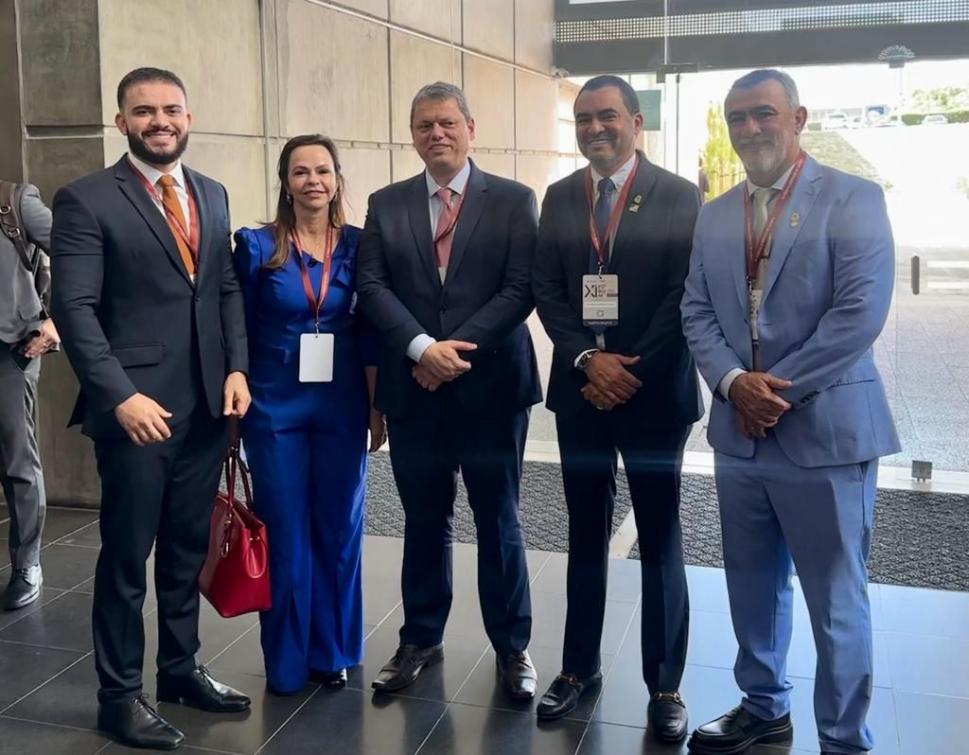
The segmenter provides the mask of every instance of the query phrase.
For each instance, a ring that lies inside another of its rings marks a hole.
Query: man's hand
[[[369,452],[375,452],[387,441],[387,430],[386,426],[385,415],[377,409],[371,408],[369,418],[370,441]]]
[[[251,399],[246,376],[243,372],[237,371],[229,374],[225,379],[223,394],[224,398],[223,415],[240,418],[244,417],[251,403]]]
[[[165,420],[173,415],[152,399],[142,393],[136,393],[114,408],[114,412],[116,419],[135,445],[142,446],[166,440],[171,437],[171,432]]]
[[[452,340],[437,341],[426,348],[418,364],[428,370],[438,381],[447,382],[463,374],[471,369],[471,364],[463,360],[459,352],[470,351],[477,349],[477,345],[472,343]]]
[[[583,397],[593,405],[596,409],[610,411],[617,406],[619,402],[614,401],[590,382],[585,385],[581,390]]]
[[[737,421],[741,431],[745,436],[751,439],[761,439],[766,438],[766,433],[770,426],[764,425],[748,418],[738,411],[736,414]],[[775,420],[774,425],[777,425]]]
[[[47,319],[42,322],[39,334],[30,339],[21,349],[22,354],[31,359],[41,356],[50,351],[60,343],[59,335],[52,319]]]
[[[423,388],[431,392],[435,391],[445,382],[439,379],[427,368],[420,363],[412,368],[412,376]]]
[[[593,355],[586,366],[585,372],[589,380],[613,405],[626,402],[633,397],[638,389],[642,386],[642,382],[625,368],[637,364],[640,360],[640,356],[630,357],[619,354],[600,351]]]
[[[731,385],[729,392],[729,398],[748,422],[765,427],[771,427],[776,424],[782,414],[791,408],[791,404],[773,392],[791,388],[792,382],[763,372],[748,372],[738,376]]]

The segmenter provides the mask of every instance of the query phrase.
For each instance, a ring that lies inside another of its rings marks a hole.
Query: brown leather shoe
[[[383,667],[371,685],[373,689],[383,692],[396,692],[415,682],[424,668],[444,660],[443,643],[427,647],[420,647],[416,645],[408,644],[401,645],[390,660]]]
[[[527,651],[523,651],[519,653],[496,654],[496,666],[504,690],[508,696],[515,700],[528,700],[533,698],[536,692],[537,680],[537,673]]]

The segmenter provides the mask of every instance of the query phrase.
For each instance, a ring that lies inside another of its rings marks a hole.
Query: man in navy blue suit
[[[443,633],[452,601],[451,526],[458,471],[463,477],[477,526],[478,586],[485,628],[494,648],[504,689],[514,698],[527,699],[535,695],[536,673],[526,650],[532,630],[529,583],[518,513],[519,486],[530,407],[542,399],[534,350],[525,320],[532,308],[530,273],[537,232],[537,211],[534,193],[522,184],[482,172],[467,156],[476,127],[461,89],[438,81],[422,88],[412,101],[411,128],[414,145],[427,167],[417,176],[391,185],[371,195],[359,253],[358,288],[361,306],[383,336],[375,403],[386,414],[394,474],[406,517],[402,583],[404,618],[398,650],[372,684],[379,691],[396,691],[415,681],[423,668],[443,658]]]
[[[162,749],[177,748],[183,735],[150,706],[141,692],[145,637],[141,611],[146,593],[146,561],[154,546],[158,625],[157,699],[217,712],[241,711],[250,706],[248,697],[215,681],[197,661],[199,601],[198,577],[207,553],[210,517],[226,447],[226,415],[243,416],[249,404],[247,344],[242,299],[231,259],[227,192],[220,184],[184,166],[180,159],[187,145],[191,119],[182,82],[173,72],[143,67],[127,74],[119,84],[117,126],[128,139],[129,151],[115,165],[79,179],[56,192],[53,210],[52,257],[55,273],[51,307],[82,389],[72,418],[94,442],[102,490],[100,517],[101,548],[95,576],[93,620],[95,663],[100,681],[98,727],[129,745]]]
[[[707,437],[713,447],[731,614],[739,646],[734,675],[745,696],[740,706],[695,731],[689,745],[693,753],[741,753],[754,744],[789,741],[792,731],[786,659],[792,632],[792,566],[796,568],[811,619],[818,659],[815,687],[815,712],[822,753],[848,755],[870,751],[873,741],[865,721],[872,693],[872,641],[866,563],[870,547],[878,458],[900,448],[872,349],[890,308],[894,278],[894,246],[883,194],[879,186],[819,164],[800,149],[799,138],[808,117],[792,78],[778,70],[753,70],[735,82],[724,102],[731,142],[746,167],[748,180],[703,207],[698,220],[682,309],[684,330],[700,371],[714,395]]]

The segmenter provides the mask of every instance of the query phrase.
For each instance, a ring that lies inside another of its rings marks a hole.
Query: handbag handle
[[[227,485],[227,492],[230,500],[239,503],[236,499],[235,492],[235,484],[237,471],[241,480],[245,497],[245,509],[252,510],[252,494],[249,473],[240,457],[240,446],[237,438],[229,447],[225,463],[225,474]]]

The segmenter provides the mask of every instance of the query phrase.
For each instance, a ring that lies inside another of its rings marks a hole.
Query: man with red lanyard
[[[688,599],[679,520],[680,473],[683,450],[692,424],[703,415],[695,369],[681,330],[678,309],[689,262],[692,233],[700,202],[696,186],[650,163],[635,147],[644,122],[636,94],[627,82],[615,76],[598,76],[585,83],[574,104],[577,142],[591,165],[550,186],[543,203],[533,282],[537,311],[554,345],[547,406],[555,415],[569,521],[568,605],[561,672],[538,704],[538,717],[550,719],[567,715],[581,703],[591,712],[602,676],[600,652],[606,606],[608,554],[616,489],[617,455],[622,454],[639,535],[642,575],[642,674],[651,698],[647,704],[650,734],[663,741],[680,741],[687,733],[687,711],[678,690],[685,663],[688,631]],[[615,653],[615,645],[601,651]]]
[[[878,457],[900,449],[872,348],[890,309],[894,275],[894,246],[882,191],[877,185],[818,164],[798,144],[807,116],[792,78],[778,70],[756,70],[737,80],[724,100],[731,143],[746,167],[748,180],[704,206],[697,223],[691,267],[682,304],[684,330],[701,374],[715,395],[707,434],[714,449],[726,576],[733,624],[739,647],[734,676],[744,695],[741,705],[694,731],[689,750],[700,755],[740,754],[756,744],[791,741],[790,690],[785,665],[793,624],[792,573],[795,566],[811,620],[818,659],[814,701],[821,752],[830,755],[852,755],[870,750],[874,742],[865,721],[872,693],[872,641],[866,564],[871,538]]]
[[[52,309],[81,389],[72,419],[94,443],[102,491],[100,515],[101,549],[95,574],[93,616],[95,664],[99,679],[98,727],[123,743],[138,747],[173,749],[182,741],[182,733],[157,713],[143,695],[142,672],[145,641],[142,612],[146,591],[146,561],[154,546],[158,633],[157,699],[215,712],[241,711],[249,706],[249,697],[215,681],[198,661],[199,574],[207,552],[210,514],[226,449],[226,416],[242,417],[249,405],[247,344],[242,299],[231,260],[227,193],[222,185],[185,167],[179,160],[187,145],[191,120],[181,79],[169,71],[143,67],[127,74],[119,84],[117,126],[127,139],[130,152],[111,167],[85,176],[59,190],[54,199],[52,242]]]
[[[376,406],[386,413],[392,466],[405,515],[404,551],[401,578],[404,620],[398,648],[371,684],[380,693],[396,692],[416,682],[425,668],[444,659],[444,632],[452,602],[452,521],[458,473],[463,477],[476,524],[479,598],[484,627],[495,652],[496,670],[505,695],[523,701],[535,695],[537,675],[527,650],[531,637],[531,609],[528,573],[518,511],[520,480],[530,407],[541,400],[541,386],[531,337],[525,321],[533,306],[529,282],[537,228],[537,204],[531,188],[483,171],[468,157],[476,126],[463,91],[452,84],[437,82],[421,87],[411,103],[411,130],[414,146],[426,167],[421,173],[375,192],[370,198],[357,269],[360,306],[382,336],[376,391]]]

